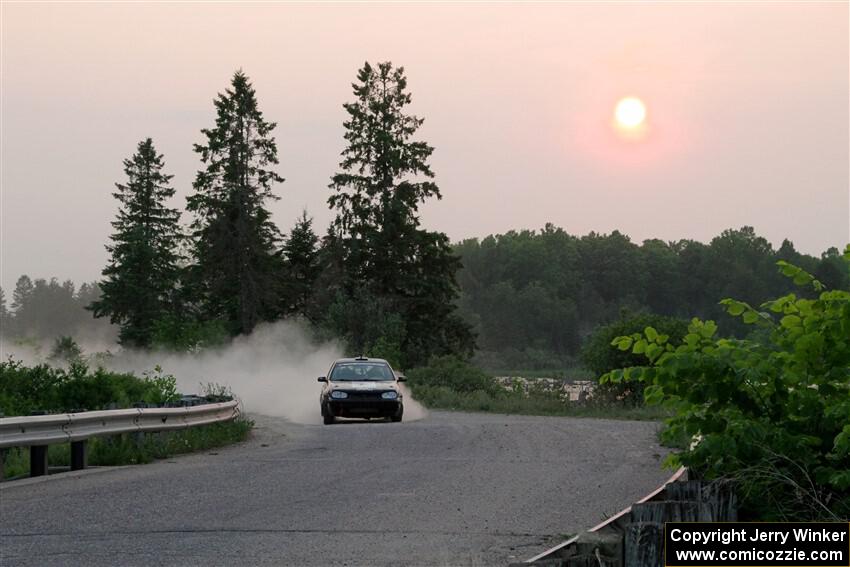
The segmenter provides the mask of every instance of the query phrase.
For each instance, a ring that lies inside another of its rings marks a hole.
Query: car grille
[[[370,401],[381,400],[383,392],[371,392],[353,391],[349,391],[347,400],[360,401]]]

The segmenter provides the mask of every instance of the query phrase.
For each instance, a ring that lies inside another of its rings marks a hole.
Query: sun
[[[624,129],[630,130],[638,128],[644,123],[647,113],[645,104],[639,98],[633,97],[625,97],[618,101],[615,110],[615,119],[618,126]]]

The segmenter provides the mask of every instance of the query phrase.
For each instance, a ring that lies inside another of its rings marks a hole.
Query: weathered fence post
[[[673,482],[666,486],[664,500],[634,504],[631,511],[631,522],[625,529],[625,567],[659,567],[663,566],[664,530],[664,522],[720,522],[737,520],[737,508],[734,494],[729,485],[718,483],[708,483],[700,481]]]
[[[623,567],[623,544],[620,534],[586,532],[581,534],[576,545],[576,555],[564,559],[564,567]]]

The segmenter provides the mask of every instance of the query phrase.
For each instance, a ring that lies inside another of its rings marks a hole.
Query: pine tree
[[[318,238],[312,228],[312,220],[304,210],[289,235],[283,247],[283,254],[286,265],[286,280],[284,296],[287,304],[284,309],[285,314],[294,314],[307,315],[308,305],[313,292],[313,287],[319,272],[319,261]]]
[[[258,107],[255,91],[243,71],[236,71],[230,87],[214,101],[217,113],[215,128],[201,130],[206,138],[206,144],[195,144],[195,148],[206,168],[198,172],[194,184],[195,193],[188,198],[187,209],[195,213],[193,228],[195,264],[191,268],[192,280],[202,300],[202,309],[208,319],[224,319],[233,334],[248,333],[261,321],[274,318],[279,302],[282,259],[276,248],[280,235],[265,206],[266,201],[278,199],[272,192],[273,184],[285,181],[270,166],[278,164],[276,143],[271,133],[277,124],[265,121]]]
[[[339,297],[345,295],[345,290],[351,289],[351,285],[347,281],[347,271],[345,265],[345,250],[343,242],[331,223],[327,229],[326,234],[321,238],[317,254],[317,261],[320,268],[317,273],[312,292],[304,313],[306,318],[317,325],[318,329],[329,333],[328,338],[340,338],[344,336],[347,328],[341,328],[332,323],[330,315],[332,307]]]
[[[173,176],[165,174],[163,156],[157,153],[151,138],[147,138],[139,143],[135,154],[123,162],[127,180],[124,184],[116,183],[117,190],[113,195],[120,203],[116,220],[111,223],[115,231],[111,236],[111,244],[105,246],[111,257],[102,274],[104,278],[100,284],[101,296],[89,306],[96,317],[109,316],[111,322],[121,326],[119,340],[122,345],[141,347],[150,346],[156,324],[170,309],[171,296],[178,277],[178,247],[181,236],[179,225],[180,211],[167,207],[166,202],[176,192],[169,184]]]
[[[5,292],[1,286],[0,288],[0,335],[5,336],[9,336],[11,333],[11,325],[12,321],[11,314],[8,310],[5,296]]]
[[[327,201],[337,212],[335,227],[343,239],[346,255],[347,282],[366,287],[367,291],[383,302],[389,299],[406,324],[401,336],[404,364],[411,365],[425,362],[430,355],[451,352],[470,352],[474,342],[470,330],[456,315],[454,302],[458,294],[455,275],[460,266],[445,234],[419,229],[418,206],[429,198],[441,196],[428,160],[434,150],[431,146],[413,138],[424,119],[404,112],[411,100],[403,68],[384,61],[374,68],[367,62],[358,73],[358,82],[353,85],[355,101],[344,105],[349,117],[344,123],[347,145],[342,154],[341,171],[333,176],[330,188],[336,192]],[[348,289],[349,296],[359,295],[361,291]]]
[[[13,294],[12,309],[16,314],[23,309],[30,302],[34,289],[33,283],[30,277],[26,275],[23,275],[18,278]]]

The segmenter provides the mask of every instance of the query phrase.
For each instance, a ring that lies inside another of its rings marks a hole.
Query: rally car
[[[335,360],[326,376],[319,377],[318,381],[324,384],[320,396],[320,404],[324,425],[333,424],[337,417],[350,418],[384,418],[396,422],[401,422],[403,414],[403,397],[398,383],[405,381],[405,376],[397,375],[385,359],[360,357]]]

